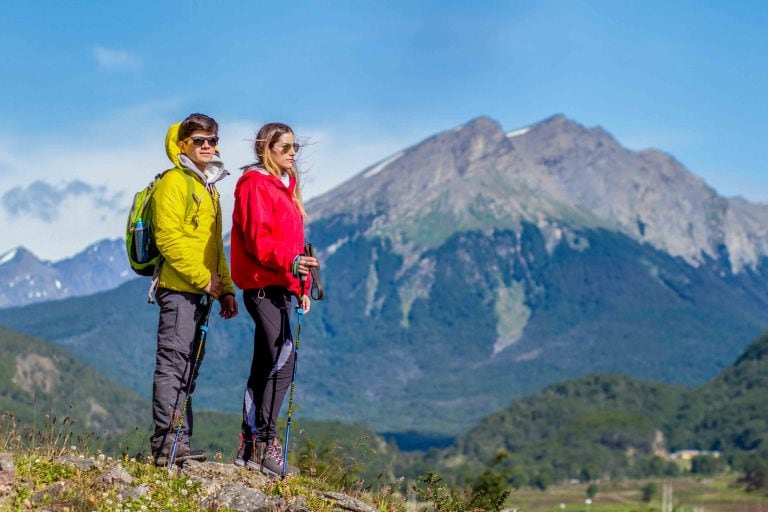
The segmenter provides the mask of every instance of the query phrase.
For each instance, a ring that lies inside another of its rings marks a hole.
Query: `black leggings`
[[[254,349],[250,372],[244,396],[242,428],[246,441],[253,436],[259,441],[270,441],[276,437],[276,424],[285,394],[290,385],[295,360],[290,325],[291,295],[287,289],[280,287],[268,287],[261,289],[248,289],[243,292],[245,307],[255,322]]]

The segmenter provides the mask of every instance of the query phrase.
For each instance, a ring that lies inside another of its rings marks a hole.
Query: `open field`
[[[598,492],[592,499],[592,503],[586,503],[588,484],[575,484],[555,485],[548,487],[545,492],[525,487],[513,492],[508,501],[512,509],[516,508],[523,512],[550,512],[555,511],[576,512],[663,512],[667,511],[684,512],[768,512],[768,496],[758,492],[746,493],[741,485],[735,483],[738,475],[702,479],[682,478],[635,480],[620,482],[606,482],[597,484]],[[650,482],[657,484],[658,491],[649,503],[642,503],[642,489]],[[664,509],[662,501],[663,488],[666,484],[671,489],[672,497],[672,507]]]

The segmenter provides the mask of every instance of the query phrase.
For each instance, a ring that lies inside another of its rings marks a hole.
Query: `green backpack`
[[[151,198],[158,182],[166,173],[173,171],[181,172],[187,184],[186,214],[190,211],[194,200],[194,189],[193,178],[187,173],[177,168],[165,171],[155,176],[154,180],[146,187],[135,194],[128,218],[126,233],[126,247],[128,260],[133,271],[142,276],[152,276],[156,266],[162,261],[162,257],[156,245],[153,230],[153,220],[151,204]]]

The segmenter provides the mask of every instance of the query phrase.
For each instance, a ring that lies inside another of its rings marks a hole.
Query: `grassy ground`
[[[645,512],[662,511],[662,489],[665,484],[671,488],[673,509],[676,512],[768,512],[768,496],[758,493],[746,493],[743,487],[735,483],[737,475],[706,479],[682,478],[597,483],[598,493],[592,498],[591,503],[587,503],[586,484],[571,484],[551,486],[545,491],[523,488],[512,493],[508,501],[510,508],[516,508],[525,512],[549,512],[553,511],[578,512]],[[642,502],[642,489],[650,482],[657,483],[658,491],[648,503]]]
[[[104,471],[120,462],[137,483],[148,485],[148,496],[122,502],[144,510],[197,510],[195,500],[200,491],[198,485],[183,478],[169,478],[164,469],[141,463],[142,457],[131,450],[147,446],[146,433],[137,430],[112,443],[123,455],[113,453],[114,459],[89,446],[91,439],[72,435],[70,423],[51,420],[45,429],[25,427],[11,414],[0,415],[0,452],[12,452],[16,470],[16,478],[4,492],[0,492],[0,510],[25,510],[31,507],[43,508],[55,504],[52,510],[88,511],[95,510],[115,510],[119,500],[117,490],[98,481],[99,472],[80,471],[55,460],[60,455],[93,457]],[[506,503],[507,508],[533,512],[768,512],[768,495],[757,492],[747,493],[737,481],[739,474],[732,473],[712,478],[671,478],[596,483],[596,494],[587,502],[587,484],[552,485],[545,491],[523,488],[512,492]],[[405,497],[394,492],[398,485],[384,486],[370,493],[356,484],[356,478],[351,474],[345,458],[339,458],[334,450],[321,450],[304,456],[301,462],[304,476],[263,486],[266,494],[272,496],[305,496],[313,511],[331,510],[317,498],[319,490],[341,491],[363,499],[382,512],[422,511],[451,512],[469,512],[472,508],[465,492],[457,496],[439,480],[434,480],[427,492],[425,484],[419,485],[421,492],[411,489]],[[329,443],[339,443],[339,439],[358,436],[356,431],[346,430],[329,435]],[[225,417],[220,423],[230,430],[222,437],[230,439],[236,436],[236,421]],[[210,451],[215,460],[229,461],[234,448],[231,443],[218,456],[215,449]],[[254,475],[227,465],[241,482],[250,481]],[[643,502],[643,489],[651,483],[658,489],[649,502]],[[673,507],[663,508],[661,499],[666,487]],[[434,507],[427,507],[426,500],[432,501]]]

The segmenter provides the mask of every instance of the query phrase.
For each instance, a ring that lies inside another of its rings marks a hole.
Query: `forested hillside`
[[[0,352],[4,353],[0,361],[0,413],[11,412],[16,419],[25,424],[43,430],[50,428],[55,425],[70,424],[64,431],[72,430],[82,435],[105,436],[113,440],[149,429],[151,422],[149,403],[133,393],[113,383],[88,366],[71,358],[61,349],[49,343],[0,327]]]
[[[553,385],[540,392],[515,402],[504,410],[486,417],[447,450],[431,450],[423,464],[412,467],[416,472],[435,467],[459,480],[487,471],[493,472],[511,484],[545,486],[552,482],[573,479],[585,481],[630,477],[672,476],[689,469],[674,459],[674,452],[693,449],[708,452],[722,452],[717,461],[706,455],[694,460],[692,471],[710,471],[728,464],[741,471],[768,462],[768,334],[764,334],[745,350],[735,363],[704,385],[691,389],[611,374],[594,375]]]

